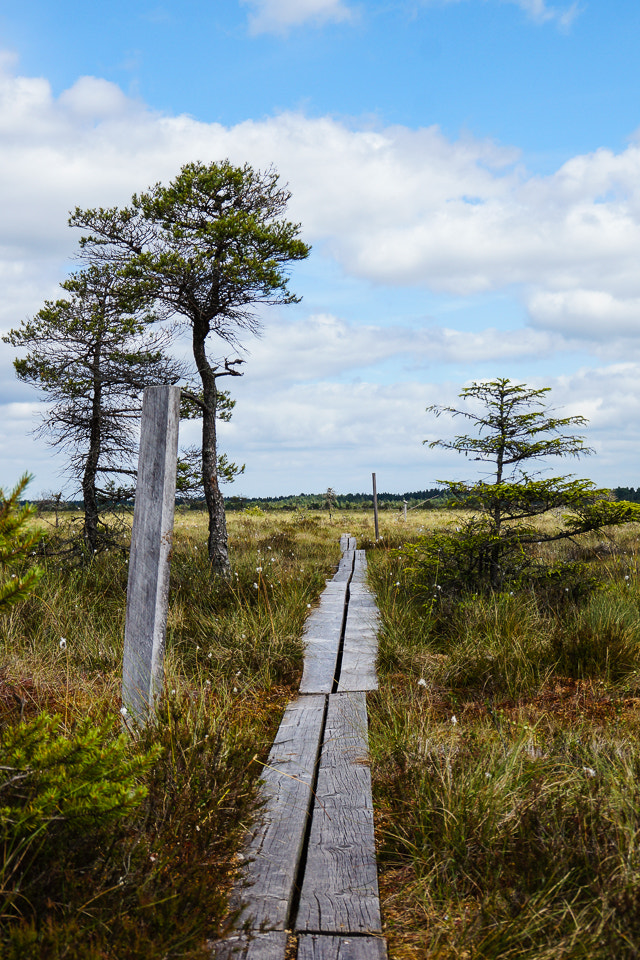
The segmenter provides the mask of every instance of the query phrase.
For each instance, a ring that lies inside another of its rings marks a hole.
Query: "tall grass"
[[[578,602],[558,591],[552,601],[534,591],[450,600],[438,594],[427,602],[416,597],[399,557],[380,549],[369,558],[370,578],[381,608],[380,691],[370,699],[371,745],[383,904],[392,958],[633,958],[640,954],[640,756],[637,690],[640,667],[640,631],[636,530],[627,530],[590,556],[601,587]]]
[[[230,517],[231,578],[211,578],[207,559],[204,516],[178,512],[174,539],[164,694],[152,726],[127,742],[126,757],[113,752],[121,739],[120,691],[128,557],[121,553],[101,554],[86,568],[66,569],[48,557],[43,579],[28,601],[5,614],[0,625],[0,768],[0,805],[4,818],[5,871],[0,877],[0,954],[4,958],[83,958],[210,957],[208,943],[227,928],[227,897],[236,869],[236,852],[256,810],[256,784],[286,702],[297,688],[303,657],[301,638],[304,620],[338,561],[340,526],[322,516]],[[22,841],[19,810],[34,809],[24,856],[9,857]],[[135,760],[137,770],[125,803],[118,800],[117,783],[125,783]],[[86,798],[79,820],[70,801],[71,796]],[[95,802],[106,789],[114,804]]]

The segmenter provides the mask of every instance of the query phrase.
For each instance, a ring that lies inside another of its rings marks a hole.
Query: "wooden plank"
[[[136,494],[129,564],[123,666],[123,704],[133,723],[142,724],[146,722],[163,685],[163,668],[174,513],[180,394],[178,386],[157,386],[144,389]]]
[[[308,696],[288,705],[274,742],[263,775],[262,796],[265,802],[258,823],[246,849],[247,865],[245,872],[246,886],[234,895],[235,905],[243,904],[239,923],[249,922],[257,929],[263,924],[274,930],[286,930],[312,796],[311,788],[320,747],[320,741],[327,699],[322,696]]]
[[[366,552],[363,550],[357,550],[354,554],[354,562],[352,582],[365,583],[367,570]]]
[[[300,932],[355,933],[376,933],[382,931],[378,894],[370,772],[367,760],[367,724],[366,697],[364,693],[339,693],[330,696],[324,740],[321,754],[305,872],[295,926]]]
[[[356,545],[356,539],[347,535],[342,535],[340,541],[340,545],[343,552],[337,571],[332,582],[340,582],[349,581],[352,575]]]
[[[251,936],[243,935],[228,938],[213,943],[213,953],[217,960],[284,960],[288,934],[284,931],[270,931],[265,933],[256,933]]]
[[[338,688],[338,692],[378,690],[376,663],[378,651],[377,631],[375,625],[368,625],[364,620],[354,624],[354,616],[350,610],[345,633],[344,646]]]
[[[298,947],[297,960],[386,960],[387,954],[385,941],[379,937],[361,936],[357,937],[341,936],[332,936],[320,934],[300,934]]]
[[[305,652],[303,674],[299,689],[302,694],[331,693],[336,670],[346,599],[347,583],[331,581],[327,586],[321,598],[319,606],[308,616],[303,637]]]
[[[338,569],[331,582],[345,582],[350,580],[352,575],[354,556],[354,551],[347,551],[340,560]]]
[[[378,647],[379,614],[374,597],[366,585],[366,556],[364,551],[356,551],[353,576],[350,586],[350,592],[338,692],[378,689],[376,666]]]

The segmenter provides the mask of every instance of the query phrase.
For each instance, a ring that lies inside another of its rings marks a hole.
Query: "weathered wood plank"
[[[264,933],[256,933],[250,937],[246,935],[240,935],[213,943],[213,953],[217,960],[284,960],[288,936],[286,931],[272,931]]]
[[[353,575],[352,582],[366,583],[366,573],[367,569],[366,552],[363,550],[355,550],[354,554]]]
[[[385,942],[382,938],[365,936],[354,937],[344,936],[333,936],[321,934],[300,934],[298,947],[297,960],[386,960],[387,955]]]
[[[338,569],[331,582],[342,582],[350,580],[352,574],[356,544],[356,539],[347,535],[343,535],[340,540],[340,544],[343,554],[339,562]]]
[[[257,929],[262,923],[274,930],[286,930],[303,843],[308,813],[312,799],[311,786],[318,756],[326,703],[325,696],[308,696],[288,704],[263,773],[262,796],[265,802],[258,823],[246,849],[245,887],[237,892],[234,899],[242,902],[241,923],[248,920]]]
[[[327,586],[321,598],[319,606],[308,616],[303,636],[305,651],[303,674],[299,689],[302,694],[331,693],[335,675],[341,635],[348,583],[331,581]]]
[[[375,628],[364,625],[357,627],[347,625],[347,630],[345,634],[344,648],[338,685],[338,692],[378,690],[378,683],[376,669],[376,662],[378,650],[377,634]]]
[[[145,724],[163,683],[163,668],[174,513],[180,394],[178,386],[157,386],[144,389],[136,494],[129,564],[123,666],[123,704],[134,723]]]
[[[324,739],[321,754],[305,873],[295,926],[296,930],[333,933],[376,933],[381,931],[375,852],[370,770],[367,761],[367,727],[366,694],[358,692],[330,695]]]
[[[379,627],[379,618],[378,609],[374,598],[366,585],[366,556],[364,551],[356,551],[353,576],[350,586],[350,593],[338,690],[339,692],[378,689],[376,666],[378,647],[377,635]]]

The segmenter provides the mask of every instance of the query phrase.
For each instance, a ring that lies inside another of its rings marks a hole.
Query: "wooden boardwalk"
[[[283,960],[289,943],[288,957],[292,957],[290,937],[297,937],[297,960],[386,960],[386,948],[382,933],[375,854],[371,780],[368,762],[368,731],[366,691],[378,688],[375,669],[378,616],[375,601],[366,586],[366,561],[364,551],[357,551],[354,537],[341,537],[342,558],[338,569],[306,623],[304,636],[306,651],[299,698],[287,707],[263,774],[263,806],[259,823],[247,845],[244,884],[235,892],[235,905],[240,911],[237,927],[244,932],[214,945],[219,960]]]

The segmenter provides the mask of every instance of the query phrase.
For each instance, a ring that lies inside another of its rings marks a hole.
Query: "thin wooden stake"
[[[375,536],[376,542],[379,538],[378,506],[377,498],[376,477],[375,472],[372,473],[373,493],[374,524],[375,526]]]
[[[156,386],[144,390],[139,459],[128,577],[122,692],[125,715],[139,725],[147,722],[163,683],[163,669],[175,500],[180,394],[178,386]]]

